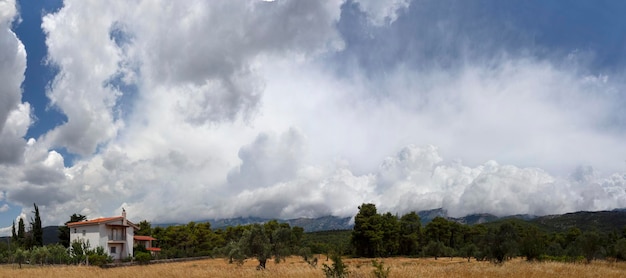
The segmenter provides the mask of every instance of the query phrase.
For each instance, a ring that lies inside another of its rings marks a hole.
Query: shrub
[[[389,276],[390,271],[390,267],[385,268],[384,263],[383,261],[379,262],[376,260],[372,260],[372,265],[373,265],[375,269],[373,271],[374,276],[378,278],[388,278]]]
[[[140,264],[148,264],[152,258],[151,254],[146,252],[137,252],[139,253],[135,254],[135,260]]]
[[[328,266],[327,264],[323,264],[323,271],[326,277],[329,278],[343,278],[348,276],[349,272],[347,268],[347,265],[344,264],[342,260],[341,255],[335,253],[330,256],[330,259],[333,261],[332,266]]]
[[[89,264],[95,266],[101,266],[108,263],[112,261],[109,256],[105,254],[106,255],[94,254],[89,254],[88,257]]]

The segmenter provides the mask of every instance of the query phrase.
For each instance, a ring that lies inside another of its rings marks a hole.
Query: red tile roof
[[[125,219],[124,218],[123,216],[118,216],[114,217],[106,217],[83,221],[73,222],[67,224],[68,227],[73,227],[77,226],[90,225],[103,223],[121,220]],[[127,220],[127,225],[132,227],[136,229],[139,229],[139,227],[130,221]]]
[[[152,241],[157,239],[150,236],[146,236],[136,235],[132,238],[134,238],[134,240],[143,241]]]
[[[160,252],[161,250],[161,248],[154,247],[150,247],[145,249],[148,251]]]
[[[100,218],[89,220],[76,222],[72,222],[67,224],[68,227],[77,226],[87,225],[96,224],[114,221],[117,220],[122,220],[123,218],[122,216],[119,216],[115,217],[110,217]]]

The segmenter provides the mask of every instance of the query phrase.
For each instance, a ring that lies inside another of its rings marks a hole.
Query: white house
[[[126,219],[126,212],[124,209],[121,216],[100,218],[84,221],[68,223],[67,225],[70,230],[70,242],[77,240],[81,240],[88,241],[91,248],[103,247],[106,252],[116,260],[124,259],[133,256],[134,236],[135,230],[139,230],[139,227]]]

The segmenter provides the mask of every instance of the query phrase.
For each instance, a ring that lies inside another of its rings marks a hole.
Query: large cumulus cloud
[[[26,53],[23,45],[11,30],[11,25],[18,15],[14,1],[1,1],[0,6],[0,83],[1,85],[0,92],[0,164],[13,163],[18,163],[22,160],[22,156],[25,146],[25,141],[21,138],[30,124],[30,107],[28,103],[21,103],[21,84],[24,79],[24,73],[26,65]]]

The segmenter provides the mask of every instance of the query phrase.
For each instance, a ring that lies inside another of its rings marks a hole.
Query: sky
[[[584,210],[607,210],[626,207],[626,17],[625,1],[456,1],[452,0],[206,1],[28,1],[0,0],[0,228],[0,233],[8,235],[12,222],[20,217],[31,218],[34,202],[39,206],[44,226],[64,224],[74,212],[91,218],[119,215],[125,207],[131,220],[165,223],[244,216],[286,218],[354,215],[362,203],[375,203],[380,210],[399,214],[442,207],[454,217],[475,213],[544,215]]]

